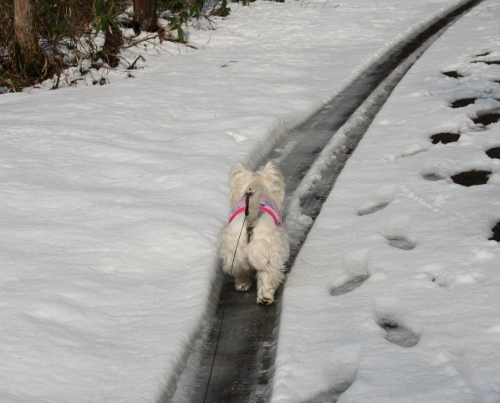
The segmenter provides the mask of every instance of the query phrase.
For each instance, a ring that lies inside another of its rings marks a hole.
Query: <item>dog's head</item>
[[[230,185],[230,194],[232,205],[236,204],[249,190],[254,191],[261,187],[265,187],[277,204],[281,210],[285,194],[285,185],[283,175],[277,166],[272,162],[268,162],[265,166],[258,171],[254,172],[247,170],[242,164],[238,164],[235,169],[231,172],[229,179]]]

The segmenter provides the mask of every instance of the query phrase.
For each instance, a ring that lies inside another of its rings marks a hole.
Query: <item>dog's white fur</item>
[[[249,213],[242,232],[245,217],[243,213],[234,218],[225,228],[221,236],[221,255],[223,262],[223,270],[235,277],[236,290],[247,291],[251,286],[251,274],[255,269],[257,280],[257,302],[263,304],[271,304],[274,300],[274,294],[284,277],[284,265],[289,255],[289,245],[287,236],[283,228],[276,225],[272,217],[268,213],[259,214],[259,205],[260,197],[264,194],[273,199],[282,212],[285,193],[285,185],[282,173],[274,163],[269,162],[265,167],[256,172],[248,171],[241,163],[232,171],[229,178],[231,202],[233,206],[244,197],[247,191],[254,192],[254,197],[249,207]],[[248,243],[247,228],[252,227],[250,241]],[[241,236],[237,247],[237,243],[241,232]]]

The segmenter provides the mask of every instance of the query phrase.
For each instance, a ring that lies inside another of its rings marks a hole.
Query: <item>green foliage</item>
[[[95,29],[97,35],[100,31],[105,32],[112,28],[118,29],[121,27],[121,23],[119,22],[118,17],[125,5],[123,1],[109,0],[95,0],[95,17],[92,22],[92,25]]]
[[[190,20],[193,19],[199,20],[203,14],[205,4],[204,0],[184,0],[184,3],[180,0],[159,0],[163,2],[163,7],[172,7],[175,9],[168,9],[171,13],[169,20],[169,28],[173,31],[177,31],[178,41],[182,43],[186,42],[183,26],[187,26]],[[219,8],[215,7],[212,10],[212,15],[225,16],[229,14],[229,9],[227,6],[227,0],[223,0],[222,4]],[[220,14],[215,14],[220,10]]]
[[[215,8],[212,12],[212,15],[217,16],[224,17],[228,16],[230,12],[230,8],[227,5],[227,0],[223,0],[219,8]]]
[[[179,42],[184,43],[186,42],[184,27],[188,26],[189,22],[194,19],[198,20],[203,16],[210,18],[212,16],[225,17],[230,14],[230,7],[228,7],[228,0],[218,0],[215,5],[210,5],[209,7],[207,0],[157,0],[157,3],[159,10],[167,10],[170,14],[168,19],[169,25],[169,30],[177,32],[177,37]],[[254,0],[242,0],[245,1],[256,1]]]

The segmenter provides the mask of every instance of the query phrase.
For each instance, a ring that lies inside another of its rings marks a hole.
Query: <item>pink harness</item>
[[[269,197],[263,194],[260,200],[259,210],[268,213],[274,220],[276,226],[281,226],[282,222],[282,213],[275,202]],[[246,207],[245,201],[246,197],[237,202],[233,208],[230,215],[229,224],[237,216],[245,211]],[[250,196],[250,202],[254,196]]]

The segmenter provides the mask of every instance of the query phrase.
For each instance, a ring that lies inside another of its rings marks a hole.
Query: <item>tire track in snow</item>
[[[454,22],[482,0],[472,0],[466,2],[401,45],[396,45],[395,49],[376,63],[306,121],[291,131],[263,160],[273,159],[278,161],[284,175],[288,192],[286,215],[287,228],[291,237],[291,254],[287,267],[291,268],[311,228],[342,169],[376,115],[402,77],[428,47]],[[257,306],[255,284],[248,292],[242,293],[235,290],[233,279],[225,276],[214,317],[210,319],[210,328],[206,333],[204,343],[196,345],[176,386],[167,387],[157,402],[230,403],[264,403],[270,400],[273,366],[277,342],[282,284],[276,294],[278,303],[270,306]],[[351,385],[345,385],[318,400],[332,402]]]

